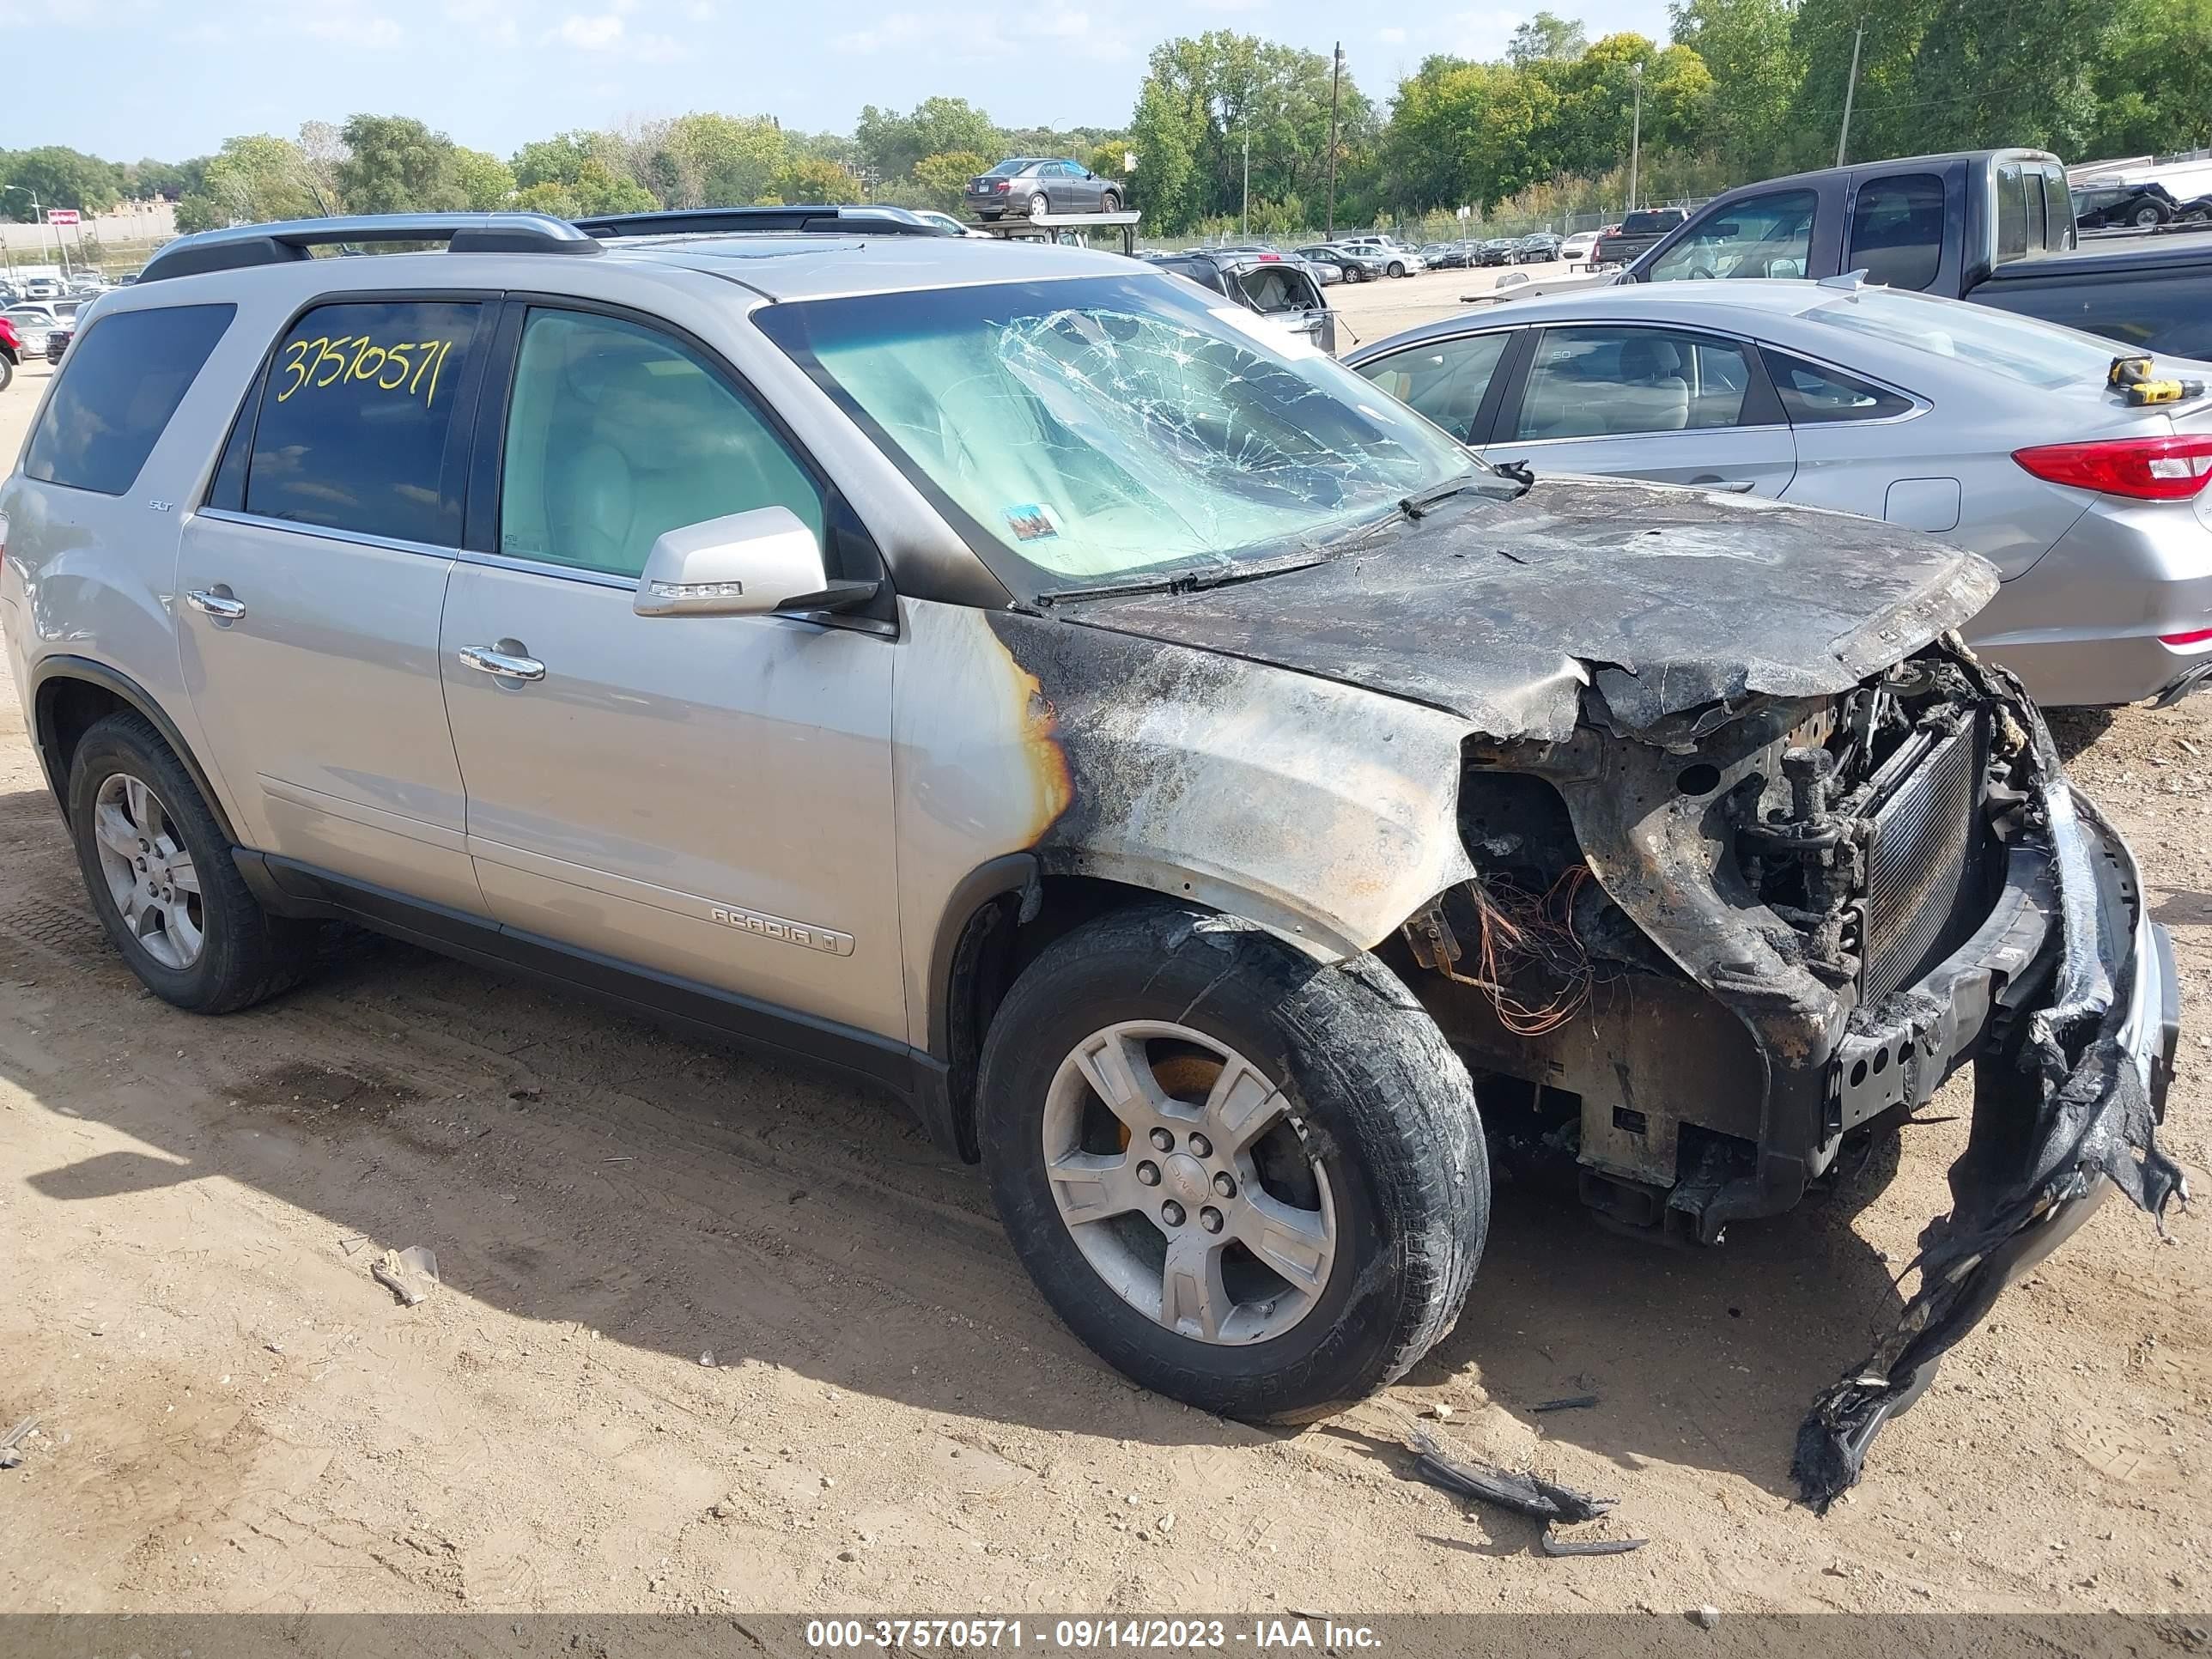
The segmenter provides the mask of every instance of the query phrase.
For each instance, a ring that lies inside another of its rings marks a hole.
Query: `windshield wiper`
[[[1042,607],[1065,602],[1157,593],[1182,594],[1246,582],[1327,563],[1331,556],[1304,553],[1286,559],[1214,569],[1174,572],[1153,578],[1110,585],[1043,591],[1035,595],[1035,602]]]
[[[1407,521],[1418,522],[1455,495],[1469,492],[1497,495],[1504,493],[1486,486],[1486,478],[1480,472],[1423,494],[1402,498],[1397,505]],[[1486,464],[1489,473],[1503,477],[1516,487],[1504,499],[1516,499],[1534,485],[1534,475],[1523,463]]]

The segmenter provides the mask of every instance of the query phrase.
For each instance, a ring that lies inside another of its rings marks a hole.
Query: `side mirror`
[[[818,595],[828,585],[819,538],[787,507],[773,506],[713,519],[664,532],[652,545],[636,589],[633,610],[639,616],[744,616],[770,614],[793,599]]]

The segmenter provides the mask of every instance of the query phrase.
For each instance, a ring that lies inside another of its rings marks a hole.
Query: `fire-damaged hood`
[[[1399,696],[1461,715],[1489,737],[1562,741],[1573,732],[1585,684],[1602,693],[1614,724],[1641,729],[1673,713],[1750,692],[1797,697],[1838,693],[1972,617],[1998,588],[1987,562],[1929,537],[1845,514],[1632,482],[1544,480],[1516,500],[1457,499],[1365,548],[1310,567],[1195,591],[1104,598],[1069,605],[1064,614],[1085,624],[1231,654]]]

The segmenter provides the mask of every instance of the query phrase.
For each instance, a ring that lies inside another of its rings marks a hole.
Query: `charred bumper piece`
[[[1677,1227],[1709,1243],[1732,1221],[1784,1212],[1833,1166],[1848,1138],[1896,1123],[1971,1065],[1977,1100],[1970,1144],[1950,1175],[1954,1207],[1920,1239],[1920,1289],[1877,1352],[1819,1398],[1801,1433],[1794,1470],[1806,1500],[1821,1510],[1856,1479],[1874,1433],[1925,1389],[1938,1358],[1984,1314],[2000,1291],[2070,1232],[2112,1186],[2155,1216],[2184,1186],[2154,1141],[2179,1031],[2170,942],[2148,915],[2130,849],[2068,783],[2040,716],[2014,684],[1941,641],[1838,697],[1717,703],[1648,720],[1592,685],[1581,730],[1565,745],[1472,750],[1461,813],[1477,881],[1431,903],[1404,931],[1426,1001],[1474,1066],[1530,1086],[1538,1121],[1575,1153],[1584,1200],[1618,1224]]]
[[[2113,1187],[2156,1218],[2174,1196],[2188,1197],[2181,1172],[2155,1146],[2179,1033],[2178,981],[2168,934],[2148,917],[2133,855],[2120,836],[2066,784],[2042,720],[2029,710],[2043,783],[2037,803],[2050,848],[2045,875],[2030,878],[2037,908],[2056,908],[2047,992],[2011,1011],[2019,1030],[1982,1060],[1972,1137],[1950,1176],[1954,1208],[1923,1231],[1915,1262],[1921,1285],[1889,1334],[1862,1364],[1819,1396],[1800,1431],[1793,1471],[1803,1499],[1821,1512],[1858,1477],[1869,1443],[1882,1424],[1915,1402],[1933,1378],[1939,1358],[1987,1313],[1998,1294],[2070,1235]],[[1942,1022],[1947,981],[1925,985],[1913,1000],[1920,1016]]]

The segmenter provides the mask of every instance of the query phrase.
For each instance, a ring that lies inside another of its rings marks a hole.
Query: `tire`
[[[1489,1167],[1473,1088],[1464,1066],[1406,986],[1372,957],[1322,967],[1259,927],[1161,903],[1115,913],[1079,927],[1047,948],[1018,980],[990,1028],[979,1072],[979,1142],[997,1208],[1016,1251],[1049,1304],[1083,1341],[1135,1382],[1205,1410],[1253,1421],[1298,1422],[1325,1417],[1398,1378],[1449,1329],[1460,1313],[1484,1244],[1489,1209]],[[1130,1087],[1127,1115],[1109,1110],[1091,1077],[1140,1074],[1161,1092]],[[1203,1269],[1168,1276],[1171,1248]],[[1122,1055],[1126,1074],[1095,1057]],[[1225,1110],[1204,1103],[1219,1086]],[[1071,1219],[1062,1205],[1097,1212]]]
[[[1099,212],[1106,214],[1119,213],[1121,210],[1121,201],[1118,193],[1109,190],[1102,194]]]
[[[247,889],[231,857],[231,846],[184,767],[145,718],[122,712],[101,719],[83,734],[71,759],[68,817],[93,908],[117,949],[147,988],[176,1007],[208,1014],[231,1012],[258,1002],[298,981],[312,962],[317,927],[265,913]],[[103,843],[118,857],[124,828],[136,831],[149,881],[175,878],[148,902],[161,921],[134,927],[115,890],[112,859],[102,859]],[[123,811],[121,823],[102,810],[110,805]],[[195,903],[186,877],[199,889]]]
[[[0,392],[5,392],[11,384],[15,372],[15,367],[12,360],[4,356],[0,356]]]
[[[1032,218],[1049,211],[1048,198],[1045,192],[1036,192],[1030,197],[1028,205],[1030,215]]]
[[[1407,274],[1405,265],[1401,261],[1392,261],[1388,267],[1388,275],[1394,278],[1402,278]]]
[[[2164,209],[2154,204],[2146,204],[2136,209],[2132,216],[2132,222],[2136,227],[2145,228],[2154,228],[2165,221],[2166,215]]]

